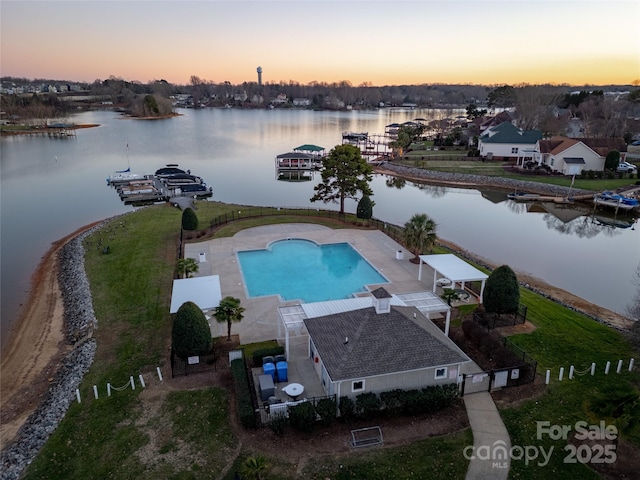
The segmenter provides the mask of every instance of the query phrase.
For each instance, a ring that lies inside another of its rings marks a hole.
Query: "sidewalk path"
[[[509,451],[511,447],[510,437],[489,392],[467,394],[463,397],[474,439],[473,457],[470,462],[465,480],[481,480],[485,479],[500,480],[508,478],[510,463]],[[485,460],[478,458],[479,455],[483,458],[491,457]]]

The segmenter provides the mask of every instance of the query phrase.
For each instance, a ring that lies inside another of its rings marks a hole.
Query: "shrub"
[[[172,344],[175,354],[183,358],[194,355],[204,355],[210,353],[212,345],[212,340],[210,328],[202,310],[194,303],[189,301],[181,305],[174,317],[172,329]]]
[[[316,406],[316,412],[320,419],[323,425],[327,426],[331,425],[336,417],[337,408],[336,401],[332,398],[324,398],[319,400]]]
[[[481,325],[471,320],[464,320],[461,325],[465,338],[475,343],[475,340],[479,338],[484,335],[486,331],[482,327]]]
[[[355,405],[356,413],[358,416],[364,419],[370,419],[374,418],[379,415],[381,404],[379,397],[373,392],[367,392],[369,393],[364,393],[357,396]]]
[[[289,412],[289,422],[292,427],[305,432],[311,432],[316,421],[316,413],[312,403],[310,402],[303,402],[301,403],[290,407]]]
[[[349,423],[355,419],[355,404],[351,398],[344,396],[339,398],[339,404],[340,418],[345,422]]]
[[[287,417],[283,414],[278,414],[273,416],[269,425],[270,429],[277,435],[282,435],[284,432],[288,421]]]
[[[483,304],[486,312],[500,315],[506,313],[517,313],[520,302],[520,290],[517,278],[512,269],[508,265],[503,265],[492,271],[487,279],[483,299]]]
[[[243,359],[236,359],[231,362],[231,369],[236,395],[236,407],[239,420],[242,425],[246,428],[256,428],[253,404],[248,382],[247,374]]]
[[[380,393],[380,398],[384,411],[387,416],[392,417],[396,416],[402,412],[404,404],[404,397],[405,399],[404,391],[400,389],[397,389],[389,391]]]
[[[198,229],[198,218],[194,210],[190,208],[186,208],[183,212],[182,217],[182,229],[189,231],[194,231]]]
[[[264,357],[269,356],[274,356],[284,354],[285,350],[283,346],[277,346],[269,348],[265,348],[254,351],[252,357],[254,367],[255,366],[262,366],[262,361]]]

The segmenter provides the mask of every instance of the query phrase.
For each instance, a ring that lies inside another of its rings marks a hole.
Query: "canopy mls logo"
[[[563,463],[615,463],[617,458],[615,442],[618,436],[618,429],[613,425],[608,425],[603,421],[596,425],[591,425],[584,421],[579,421],[572,425],[552,425],[547,421],[537,421],[536,436],[537,440],[567,441],[571,433],[575,432],[573,439],[580,441],[597,441],[601,443],[575,445],[569,442],[563,449],[565,453]],[[511,461],[524,461],[525,465],[531,464],[541,467],[548,466],[556,446],[530,445],[523,446],[515,445],[510,447],[503,440],[497,440],[492,445],[472,446],[465,447],[463,451],[464,458],[468,460],[492,461],[492,468],[508,469]]]
[[[554,449],[553,445],[547,449],[533,445],[523,446],[513,446],[509,448],[505,442],[501,440],[497,440],[491,445],[475,447],[473,446],[467,446],[463,451],[464,459],[471,460],[475,459],[492,462],[492,468],[508,468],[511,460],[524,460],[526,466],[537,460],[536,465],[542,467],[548,464]]]

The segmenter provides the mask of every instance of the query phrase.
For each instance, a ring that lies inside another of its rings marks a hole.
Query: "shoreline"
[[[20,457],[24,463],[31,460],[24,452],[37,453],[73,401],[73,394],[91,363],[97,345],[91,335],[94,322],[90,291],[84,272],[84,252],[81,245],[83,236],[107,221],[102,220],[83,227],[55,242],[42,258],[31,279],[32,288],[17,320],[11,330],[1,357],[0,444],[3,459]],[[523,286],[565,306],[618,330],[627,330],[633,321],[589,302],[536,278],[516,272]],[[439,242],[458,254],[490,269],[497,267],[452,243],[439,238]],[[70,244],[62,263],[59,256]]]
[[[62,249],[71,241],[103,222],[95,222],[77,230],[54,242],[43,256],[31,277],[29,294],[8,334],[3,346],[0,361],[0,421],[0,450],[13,440],[21,427],[41,402],[63,360],[72,351],[73,346],[65,340],[65,312],[63,294],[58,276],[61,270],[59,255]]]

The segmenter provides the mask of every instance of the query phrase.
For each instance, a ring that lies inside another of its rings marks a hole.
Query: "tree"
[[[613,150],[609,151],[605,159],[605,164],[604,166],[605,170],[615,170],[617,167],[619,163],[620,159],[620,152],[617,150]]]
[[[518,281],[516,276],[512,269],[507,265],[503,265],[494,270],[487,279],[483,296],[483,302],[486,313],[495,313],[499,315],[507,313],[513,313],[517,312],[520,301],[520,291]]]
[[[221,300],[218,306],[214,311],[214,315],[218,323],[227,323],[228,331],[227,341],[231,341],[231,326],[233,322],[239,322],[244,318],[243,313],[246,309],[240,306],[240,299],[228,296]]]
[[[483,116],[486,115],[487,111],[486,109],[478,109],[478,107],[474,104],[469,104],[466,108],[466,114],[468,119],[472,120]]]
[[[352,145],[345,144],[334,147],[330,152],[328,156],[324,158],[321,172],[322,182],[314,187],[315,194],[310,200],[311,202],[320,201],[327,203],[331,202],[340,204],[340,214],[345,214],[344,205],[346,197],[355,199],[359,191],[368,196],[374,195],[368,183],[371,182],[373,169],[362,156],[360,150]]]
[[[459,296],[455,289],[449,288],[445,288],[442,295],[441,296],[442,299],[446,301],[449,306],[451,306],[451,302],[459,299]]]
[[[180,276],[184,275],[185,278],[190,278],[192,273],[198,272],[199,268],[198,263],[192,258],[180,258],[176,263],[176,267]]]
[[[404,226],[404,239],[406,247],[415,255],[411,262],[417,263],[419,260],[419,255],[423,254],[427,249],[431,249],[435,245],[436,239],[436,222],[425,214],[415,214]]]
[[[182,217],[182,227],[184,230],[193,231],[198,229],[198,218],[194,210],[190,208],[186,208],[183,212]]]
[[[356,215],[358,219],[365,220],[370,220],[372,217],[372,213],[374,204],[367,195],[363,195],[357,206],[357,211]]]
[[[199,307],[194,302],[186,302],[180,306],[174,317],[172,332],[172,338],[173,350],[179,357],[184,358],[194,355],[203,355],[207,354],[211,351],[212,343],[212,338],[210,329],[205,316]]]
[[[487,98],[487,103],[490,108],[497,107],[501,107],[506,108],[514,106],[515,100],[514,87],[507,85],[497,87],[488,93]]]

